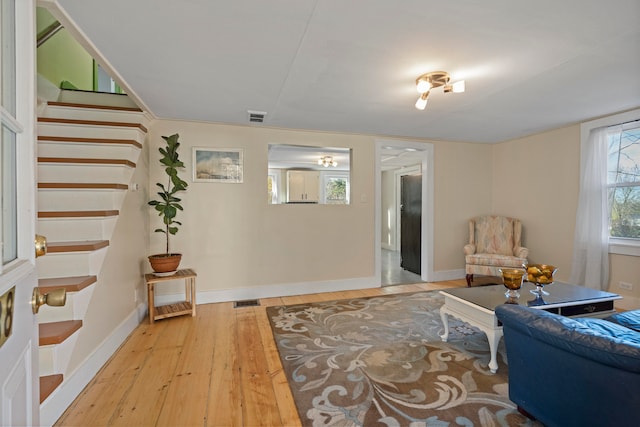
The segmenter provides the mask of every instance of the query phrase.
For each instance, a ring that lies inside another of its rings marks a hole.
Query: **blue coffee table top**
[[[544,290],[548,292],[549,296],[538,297],[529,291],[537,289],[534,283],[524,282],[520,291],[520,297],[508,302],[534,307],[551,308],[590,302],[610,301],[623,298],[620,295],[608,292],[596,290],[572,284],[561,282],[555,282],[544,286]],[[502,284],[494,285],[447,289],[442,292],[459,298],[493,311],[499,305],[504,304],[507,300],[505,293],[507,289]]]

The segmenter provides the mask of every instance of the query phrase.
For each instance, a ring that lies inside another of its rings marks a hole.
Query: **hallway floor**
[[[387,286],[401,284],[418,283],[422,282],[420,275],[414,273],[404,269],[400,266],[401,262],[401,256],[399,251],[393,251],[385,249],[381,249],[381,282],[382,286]]]

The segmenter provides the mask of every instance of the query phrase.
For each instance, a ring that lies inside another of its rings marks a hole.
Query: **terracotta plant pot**
[[[173,253],[169,254],[158,254],[152,255],[148,257],[149,261],[154,272],[159,273],[165,273],[175,271],[177,270],[180,263],[182,255]]]

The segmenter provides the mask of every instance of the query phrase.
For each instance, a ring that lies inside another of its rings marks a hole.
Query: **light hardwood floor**
[[[266,314],[266,306],[296,304],[300,303],[450,288],[467,286],[464,280],[403,285],[361,290],[262,299],[258,307],[234,308],[232,302],[197,305],[197,317],[183,316],[157,321],[152,325],[145,322],[140,324],[54,425],[62,426],[297,426],[301,424],[279,357]]]

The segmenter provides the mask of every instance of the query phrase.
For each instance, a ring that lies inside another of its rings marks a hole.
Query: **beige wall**
[[[165,180],[155,163],[158,158],[157,147],[163,142],[160,136],[180,133],[181,157],[187,166],[184,176],[191,185],[182,198],[185,210],[178,215],[184,225],[173,241],[172,250],[183,253],[182,266],[196,268],[198,275],[198,291],[247,288],[271,285],[369,277],[374,277],[373,227],[374,219],[374,150],[370,137],[335,134],[171,121],[156,121],[150,129],[150,192],[158,180]],[[346,206],[322,205],[268,205],[266,199],[267,151],[269,143],[327,146],[352,148],[351,204]],[[244,149],[244,182],[240,184],[192,182],[192,147],[239,148]],[[153,232],[150,248],[152,252],[163,252],[162,235]],[[153,229],[158,225],[158,218],[150,211]],[[310,292],[310,289],[300,289],[300,293]]]
[[[529,261],[537,263],[546,263],[558,266],[557,278],[561,281],[568,281],[571,271],[576,210],[578,205],[580,166],[580,125],[575,125],[499,144],[493,145],[493,212],[520,218],[523,223],[523,244],[530,249]],[[640,302],[640,264],[637,257],[611,254],[609,290],[625,297],[618,305],[625,308],[637,308]],[[634,291],[622,290],[617,284],[621,281],[634,284]]]
[[[617,306],[626,309],[636,309],[640,308],[640,262],[637,256],[615,255],[610,255],[610,285],[609,290],[624,296],[623,300],[618,302]],[[619,282],[625,282],[633,285],[633,290],[620,289]]]
[[[458,277],[464,277],[464,258],[463,247],[468,241],[468,220],[474,216],[491,213],[492,188],[491,184],[492,170],[492,145],[463,143],[438,142],[434,144],[434,177],[435,181],[434,222],[434,271],[460,270]]]
[[[579,152],[580,138],[579,125],[565,128],[495,145],[493,155],[494,168],[493,175],[493,212],[522,219],[523,225],[523,244],[530,250],[529,257],[530,262],[551,264],[558,267],[557,276],[559,280],[568,280],[571,268],[575,218],[578,199],[579,183]]]
[[[181,156],[187,167],[183,175],[191,185],[183,197],[185,211],[178,214],[183,227],[173,240],[172,251],[183,252],[183,267],[192,267],[198,271],[198,292],[246,289],[269,285],[300,284],[299,293],[323,291],[312,282],[366,279],[374,286],[375,267],[374,262],[375,178],[374,161],[376,137],[371,136],[275,129],[250,126],[236,126],[191,122],[158,120],[150,128],[150,192],[154,192],[155,182],[165,179],[155,163],[158,157],[157,148],[162,142],[161,136],[180,133]],[[434,204],[435,236],[434,271],[462,270],[464,266],[462,248],[466,241],[466,222],[471,215],[489,212],[491,205],[490,198],[483,194],[491,191],[491,168],[478,166],[492,162],[491,146],[429,141],[435,145],[434,177],[436,190]],[[266,199],[267,148],[270,143],[321,145],[352,148],[351,206],[314,205],[268,205]],[[192,147],[242,148],[244,152],[244,182],[239,184],[192,182]],[[150,252],[163,252],[162,234],[152,233],[150,240]],[[159,220],[150,209],[151,229],[157,228]]]

